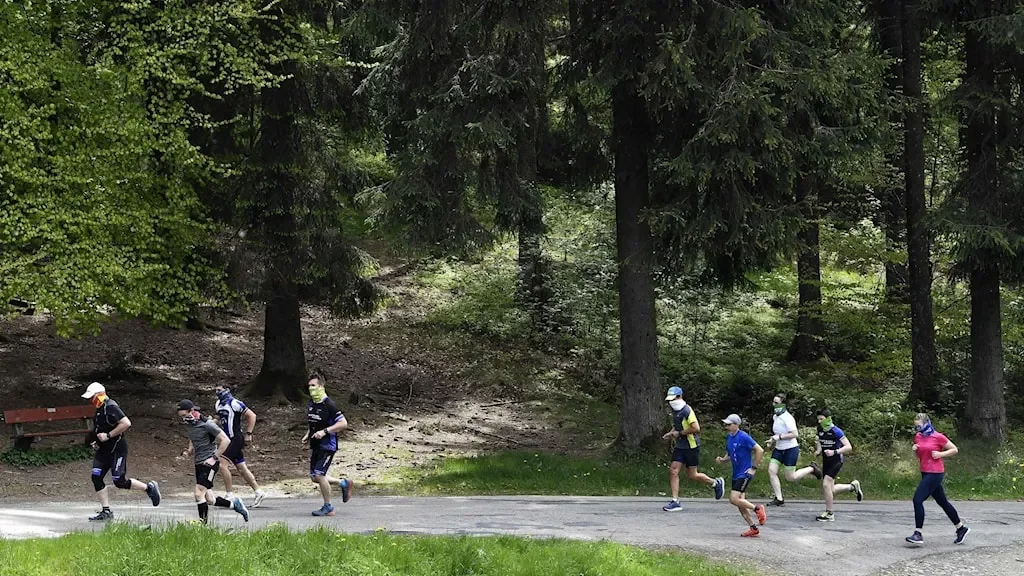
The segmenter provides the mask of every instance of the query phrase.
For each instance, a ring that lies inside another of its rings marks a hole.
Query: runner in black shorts
[[[254,411],[242,401],[234,397],[229,387],[225,385],[216,385],[215,392],[217,397],[216,410],[222,429],[231,441],[222,461],[221,475],[225,485],[226,499],[231,500],[233,484],[230,466],[234,467],[254,492],[253,508],[259,507],[265,496],[245,460],[244,450],[252,441],[257,417]]]
[[[310,479],[319,486],[323,501],[322,508],[312,512],[313,516],[333,516],[335,512],[331,499],[331,484],[337,484],[341,490],[343,502],[348,502],[351,496],[352,484],[347,478],[336,479],[327,475],[338,447],[338,433],[347,428],[347,421],[334,402],[326,394],[324,377],[314,372],[309,378],[308,387],[311,399],[307,407],[308,430],[302,439],[303,446],[312,448],[310,460]]]
[[[105,476],[110,472],[115,486],[121,489],[145,491],[154,506],[158,506],[161,498],[158,484],[154,481],[146,483],[127,477],[127,462],[128,450],[125,434],[131,426],[131,422],[115,401],[107,396],[104,386],[96,382],[92,382],[82,397],[90,400],[96,410],[90,435],[91,443],[95,450],[91,473],[92,482],[101,506],[101,511],[88,520],[95,521],[105,521],[114,518],[109,503],[109,495],[104,480]]]
[[[858,501],[863,501],[863,493],[859,480],[854,480],[849,484],[834,484],[844,463],[844,455],[852,451],[852,446],[848,438],[841,429],[833,424],[831,411],[827,409],[822,409],[817,412],[818,425],[817,432],[817,443],[815,455],[822,455],[823,490],[826,510],[815,519],[821,522],[834,522],[833,506],[835,493],[855,492]]]
[[[202,417],[197,407],[189,400],[182,400],[177,407],[177,413],[185,427],[190,440],[188,448],[184,454],[194,456],[196,484],[194,494],[200,520],[205,524],[208,520],[209,505],[231,509],[241,515],[247,523],[249,519],[248,511],[240,498],[229,499],[214,496],[213,489],[215,476],[220,466],[220,460],[230,443],[228,437],[217,424]]]
[[[707,485],[713,489],[716,499],[721,499],[724,494],[725,483],[723,478],[713,479],[698,471],[700,451],[700,426],[693,410],[682,398],[683,390],[679,387],[674,386],[668,389],[666,399],[669,403],[673,416],[673,429],[664,435],[664,439],[676,438],[670,469],[670,486],[672,493],[672,500],[663,507],[664,511],[673,512],[683,510],[679,500],[679,471],[685,465],[688,479]]]
[[[764,456],[764,450],[750,435],[740,429],[741,419],[738,415],[732,414],[722,421],[727,430],[726,445],[727,456],[715,458],[720,463],[732,461],[732,482],[729,502],[737,507],[750,529],[740,535],[746,537],[759,537],[759,525],[763,526],[767,519],[765,507],[761,505],[755,505],[747,500],[745,494]],[[756,524],[749,512],[754,512],[757,519]]]

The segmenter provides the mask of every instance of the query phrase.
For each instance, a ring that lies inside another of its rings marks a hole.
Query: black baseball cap
[[[184,399],[179,402],[177,406],[177,410],[184,410],[186,411],[197,410],[198,408],[192,401],[187,399]]]

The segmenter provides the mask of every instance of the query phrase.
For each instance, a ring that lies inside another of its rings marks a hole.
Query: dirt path
[[[567,449],[584,445],[574,431],[560,428],[557,421],[521,396],[519,386],[482,386],[467,367],[486,358],[487,353],[467,348],[463,354],[442,354],[423,345],[414,325],[425,311],[402,282],[391,281],[396,298],[386,311],[372,318],[353,322],[334,319],[324,310],[306,306],[302,318],[307,367],[322,371],[328,379],[328,391],[345,413],[351,428],[335,461],[337,469],[361,481],[379,482],[399,468],[434,458],[497,449]],[[212,408],[216,383],[243,384],[258,372],[262,359],[262,312],[258,310],[242,315],[222,315],[211,322],[226,330],[155,329],[135,320],[107,326],[99,335],[68,340],[56,337],[52,322],[44,316],[16,317],[0,323],[0,409],[79,404],[81,391],[91,380],[101,381],[131,418],[129,473],[135,477],[161,480],[169,490],[188,490],[192,482],[192,466],[177,456],[187,442],[173,415],[178,399],[189,397],[202,407]],[[254,473],[264,482],[281,482],[279,494],[307,490],[308,455],[298,447],[305,419],[303,406],[280,405],[242,396],[259,416],[254,447],[247,455]],[[0,497],[72,498],[88,494],[88,462],[76,462],[22,470],[0,463]],[[62,437],[39,442],[40,446],[61,446],[81,442],[77,437]],[[0,450],[7,449],[9,441],[4,433]]]

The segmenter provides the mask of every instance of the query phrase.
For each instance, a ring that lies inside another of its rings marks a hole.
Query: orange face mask
[[[94,407],[98,408],[102,407],[103,403],[106,401],[107,397],[106,395],[101,393],[96,395],[92,397],[91,401]]]

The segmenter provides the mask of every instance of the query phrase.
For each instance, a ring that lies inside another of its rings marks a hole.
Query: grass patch
[[[202,526],[179,525],[162,532],[115,525],[102,533],[74,534],[55,539],[0,541],[0,576],[94,576],[125,575],[193,576],[197,574],[250,574],[264,576],[292,576],[296,574],[357,574],[361,576],[406,575],[547,576],[552,574],[651,575],[698,574],[708,576],[732,576],[742,572],[694,556],[650,551],[610,542],[593,543],[558,540],[537,540],[508,537],[397,537],[384,532],[367,536],[338,533],[324,529],[297,533],[276,526],[261,531],[225,534]]]
[[[604,496],[665,496],[669,495],[668,472],[668,453],[663,461],[646,458],[566,456],[557,453],[508,452],[467,458],[446,458],[406,471],[399,488],[422,495],[581,495]],[[1015,500],[1024,498],[1024,462],[1012,448],[993,449],[981,443],[961,442],[961,455],[947,461],[946,491],[954,499]],[[908,442],[898,442],[889,450],[864,450],[849,457],[840,477],[839,482],[861,481],[869,500],[906,500],[911,498],[919,480],[918,466]],[[729,464],[714,464],[713,457],[724,453],[721,438],[704,440],[701,470],[711,476],[730,477]],[[783,483],[784,496],[793,499],[821,499],[820,482],[811,477],[798,484]],[[752,483],[749,493],[753,498],[771,498],[766,461]],[[683,477],[679,493],[684,497],[708,497],[710,489]],[[800,465],[809,464],[811,451],[804,449]],[[1007,446],[1019,446],[1020,442],[1010,442]]]

